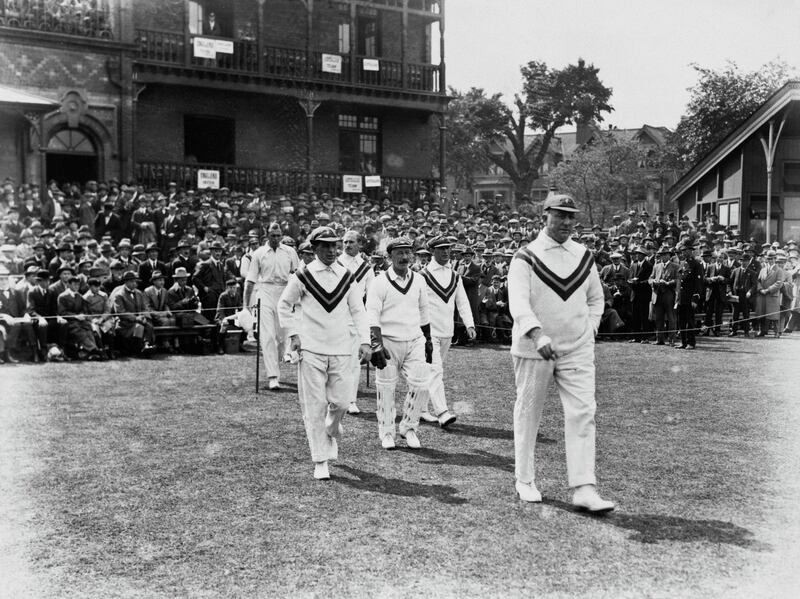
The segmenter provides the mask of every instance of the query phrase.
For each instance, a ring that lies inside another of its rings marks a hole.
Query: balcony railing
[[[261,169],[219,164],[192,164],[143,161],[136,164],[135,175],[138,183],[147,187],[167,191],[169,182],[174,182],[186,189],[197,188],[198,170],[217,170],[220,176],[220,186],[228,187],[231,191],[250,192],[257,187],[272,195],[287,194],[295,195],[308,190],[307,172],[301,171]],[[406,198],[411,199],[416,196],[422,187],[430,188],[436,183],[433,179],[402,177],[381,177],[381,185],[388,185],[391,193],[397,199]],[[328,193],[334,196],[342,194],[342,173],[326,173],[314,173],[313,189],[317,194]],[[382,188],[364,188],[364,193],[371,197],[377,197]]]
[[[60,2],[52,0],[5,0],[0,3],[0,26],[106,39],[110,39],[114,37],[111,25],[108,0],[74,0],[70,2]]]
[[[194,38],[190,36],[188,49],[185,34],[150,30],[137,30],[136,39],[139,46],[138,58],[142,62],[183,66],[201,70],[249,74],[282,79],[333,82],[352,85],[405,90],[428,93],[440,93],[441,89],[439,66],[430,64],[409,63],[364,57],[357,57],[354,65],[350,55],[333,55],[336,66],[332,69],[323,52],[317,51],[308,53],[303,49],[269,46],[263,46],[260,57],[257,42],[210,38],[233,44],[233,53],[217,52],[214,59],[194,57]]]

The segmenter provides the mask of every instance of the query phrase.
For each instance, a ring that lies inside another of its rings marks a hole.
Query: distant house
[[[564,160],[568,161],[575,151],[591,141],[596,135],[609,133],[620,140],[635,141],[646,147],[661,148],[666,144],[666,138],[670,131],[665,127],[655,127],[646,124],[639,128],[623,129],[602,129],[594,123],[579,125],[575,131],[559,133],[552,141],[548,150],[547,157],[529,194],[534,205],[542,202],[549,192],[551,184],[549,172]],[[488,202],[509,203],[518,202],[520,198],[515,198],[514,186],[506,172],[494,165],[485,173],[475,175],[474,202],[482,199]],[[656,211],[664,205],[665,191],[674,180],[674,177],[660,177],[654,169],[650,169],[647,164],[643,164],[643,177],[650,179],[645,196],[631,197],[631,206]],[[500,154],[511,151],[510,144],[498,144],[491,151]],[[539,139],[541,135],[528,135],[525,139],[525,147],[528,148]]]
[[[718,214],[720,224],[736,229],[746,238],[753,238],[760,242],[766,240],[767,204],[767,167],[764,144],[769,146],[770,128],[772,124],[774,152],[770,218],[770,240],[800,239],[800,109],[800,81],[791,81],[776,92],[749,118],[743,122],[716,147],[700,160],[668,190],[668,199],[680,214],[700,221],[708,213]]]

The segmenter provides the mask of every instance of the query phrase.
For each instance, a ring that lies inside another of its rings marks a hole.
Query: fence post
[[[257,337],[256,342],[257,346],[256,357],[256,394],[260,393],[259,392],[260,360],[261,333],[260,328],[260,319],[261,301],[260,297],[257,302],[256,314],[257,328]]]

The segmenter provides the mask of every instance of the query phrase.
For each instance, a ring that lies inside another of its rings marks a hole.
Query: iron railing
[[[138,60],[142,62],[170,65],[180,65],[200,70],[250,74],[292,80],[331,81],[361,86],[411,90],[416,92],[441,93],[439,65],[416,63],[410,63],[356,56],[355,69],[350,55],[340,55],[339,73],[323,69],[323,51],[308,52],[304,49],[270,46],[263,46],[261,56],[257,42],[232,40],[233,54],[217,53],[215,59],[193,57],[193,36],[188,38],[182,33],[148,30],[136,30],[136,41],[139,47]],[[189,45],[187,53],[187,38]]]
[[[141,161],[136,164],[135,175],[137,182],[145,187],[166,191],[170,182],[174,182],[185,189],[196,189],[198,170],[217,170],[220,175],[220,186],[226,187],[233,191],[252,192],[256,187],[272,195],[295,195],[309,190],[307,173],[303,171],[265,169],[219,164],[193,164],[147,161]],[[435,183],[434,179],[407,177],[381,177],[381,186],[388,186],[390,194],[397,199],[413,199],[423,187],[430,189]],[[318,194],[328,193],[334,196],[342,195],[342,173],[314,173],[311,189]],[[364,188],[364,193],[370,197],[377,197],[383,188]]]
[[[74,0],[70,2],[61,2],[53,0],[0,0],[0,26],[105,39],[114,39],[108,0]]]

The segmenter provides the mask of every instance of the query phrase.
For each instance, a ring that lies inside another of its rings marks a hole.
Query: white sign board
[[[321,57],[322,59],[322,72],[341,74],[342,70],[342,58],[340,55],[328,54],[323,53]]]
[[[362,184],[362,177],[359,175],[342,175],[343,191],[345,193],[360,193],[363,191]]]
[[[197,58],[205,58],[216,59],[216,40],[198,37],[193,38],[193,56]]]
[[[217,170],[207,170],[199,169],[197,173],[197,180],[198,178],[197,187],[199,191],[207,188],[216,189],[220,189],[220,172]]]
[[[379,59],[371,59],[363,58],[363,71],[380,71]]]
[[[365,187],[381,187],[381,179],[380,175],[370,175],[364,177],[364,183]]]
[[[217,53],[232,54],[234,53],[233,42],[232,40],[215,40],[215,50]]]

